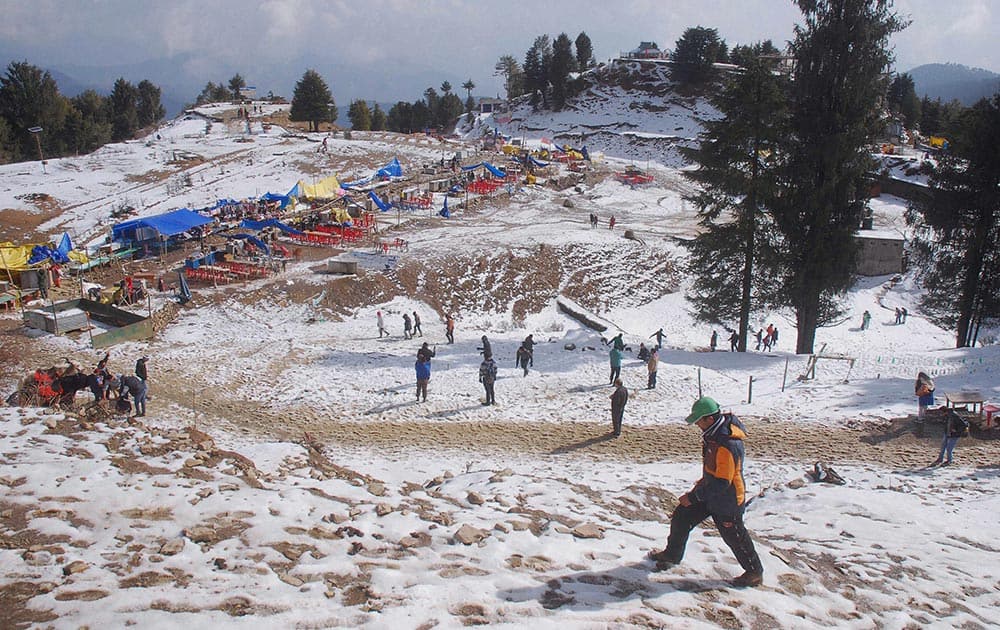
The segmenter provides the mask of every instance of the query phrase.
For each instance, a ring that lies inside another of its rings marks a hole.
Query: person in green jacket
[[[622,350],[617,347],[613,347],[609,354],[611,371],[609,381],[609,385],[614,385],[615,380],[619,378],[621,370],[622,354]]]

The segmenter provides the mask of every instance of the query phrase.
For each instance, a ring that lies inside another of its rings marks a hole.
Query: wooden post
[[[754,376],[750,376],[748,379],[748,393],[747,404],[752,404],[752,388],[754,380]]]
[[[784,371],[781,391],[784,392],[785,390],[787,375],[789,360],[787,356]]]
[[[701,398],[702,396],[701,372],[701,368],[699,367],[697,372],[698,384],[698,397]]]
[[[94,348],[94,343],[92,329],[93,328],[92,323],[90,319],[90,314],[88,310],[84,310],[86,317],[88,326],[87,328],[92,348]]]

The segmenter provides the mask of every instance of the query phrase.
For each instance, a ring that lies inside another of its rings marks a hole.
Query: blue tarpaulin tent
[[[268,192],[261,196],[259,200],[268,201],[280,201],[280,208],[285,208],[291,201],[290,197],[286,195],[281,195],[273,193]]]
[[[392,204],[387,203],[380,198],[372,190],[368,195],[376,205],[382,212],[386,212],[390,210],[392,206]]]
[[[533,156],[529,155],[527,159],[533,165],[540,168],[544,168],[550,165],[548,163],[542,162],[534,158]]]
[[[444,205],[442,209],[439,213],[439,215],[445,218],[450,218],[450,212],[448,208],[448,200],[446,196],[444,200]]]
[[[392,160],[392,161],[377,171],[376,176],[381,178],[400,177],[402,176],[402,169],[397,157]]]
[[[484,168],[496,177],[501,178],[506,177],[506,172],[487,162],[482,162],[477,164],[469,166],[461,166],[461,171],[466,172],[480,168]]]
[[[240,239],[247,240],[263,252],[267,256],[271,256],[270,248],[262,241],[253,235],[240,233],[228,236],[231,239]]]
[[[112,241],[133,241],[158,240],[158,237],[166,237],[178,235],[199,226],[213,223],[213,219],[199,214],[189,209],[180,209],[168,213],[126,221],[115,225],[112,229]]]
[[[240,223],[239,227],[259,231],[267,227],[276,227],[285,233],[296,234],[300,235],[304,233],[296,229],[275,219],[268,219],[264,221],[256,221],[245,219]]]

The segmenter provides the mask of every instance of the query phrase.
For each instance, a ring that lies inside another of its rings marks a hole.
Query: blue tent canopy
[[[57,249],[53,249],[49,247],[39,245],[32,248],[32,252],[28,261],[28,265],[34,265],[48,259],[55,263],[64,264],[69,262],[69,258]]]
[[[373,181],[374,176],[368,176],[351,182],[345,183],[341,182],[341,188],[348,189],[367,185]]]
[[[266,255],[271,256],[270,248],[262,241],[256,237],[249,234],[240,233],[238,234],[231,235],[227,238],[234,239],[240,239],[249,241]]]
[[[240,223],[239,227],[259,231],[267,227],[278,227],[282,232],[287,233],[300,235],[302,232],[294,228],[275,219],[268,219],[264,221],[256,221],[245,219]]]
[[[487,162],[482,162],[477,164],[469,166],[461,166],[461,171],[466,172],[480,168],[484,168],[496,177],[501,178],[506,177],[506,172]]]
[[[542,162],[534,158],[533,156],[529,155],[527,159],[533,165],[540,168],[544,168],[550,165],[548,163]]]
[[[386,212],[390,210],[392,206],[392,204],[387,203],[380,198],[373,191],[369,192],[369,196],[376,205],[382,212]]]
[[[112,240],[145,240],[151,237],[147,235],[140,236],[140,232],[143,228],[157,232],[161,236],[174,236],[185,232],[199,226],[213,223],[213,219],[199,214],[186,208],[159,215],[135,219],[116,224],[112,229]]]
[[[400,177],[402,176],[402,169],[397,157],[392,160],[392,161],[377,171],[376,176],[381,178]]]

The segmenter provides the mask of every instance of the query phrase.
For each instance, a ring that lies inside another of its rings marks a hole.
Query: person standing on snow
[[[482,354],[483,354],[484,358],[488,356],[492,357],[491,345],[486,335],[481,335],[481,341],[482,345],[476,349]]]
[[[949,409],[944,433],[938,457],[930,466],[950,466],[953,462],[953,451],[960,438],[968,434],[968,422],[963,418],[953,409]]]
[[[434,349],[432,350],[429,346],[427,342],[424,342],[417,352],[417,358],[424,360],[429,362],[432,357],[436,356],[436,344]]]
[[[919,372],[914,387],[915,394],[918,398],[918,413],[917,418],[918,422],[923,422],[928,406],[935,404],[934,396],[935,386],[934,382],[925,372]]]
[[[533,334],[529,334],[522,342],[522,346],[527,352],[528,358],[531,366],[533,367],[533,349],[536,344],[533,339]]]
[[[135,417],[144,417],[146,410],[146,403],[147,387],[145,382],[136,376],[131,376],[119,375],[118,380],[119,385],[118,392],[118,397],[122,398],[127,389],[127,394],[132,396],[135,407]]]
[[[449,345],[454,343],[454,337],[455,321],[451,313],[446,315],[446,336]]]
[[[530,356],[531,354],[529,350],[523,345],[517,349],[515,358],[516,362],[516,367],[523,368],[523,376],[527,377],[529,370]]]
[[[691,530],[711,515],[723,540],[731,549],[745,573],[732,580],[733,586],[750,587],[761,585],[763,578],[763,567],[750,536],[743,523],[743,515],[746,505],[743,472],[745,429],[736,416],[722,413],[719,404],[711,397],[701,397],[693,404],[691,412],[686,418],[686,423],[696,425],[702,431],[703,475],[689,492],[681,496],[670,520],[670,530],[666,549],[648,554],[660,571],[681,563]]]
[[[616,379],[620,377],[622,357],[622,350],[614,346],[610,351],[609,355],[610,365],[610,370],[609,384],[613,385]]]
[[[646,363],[648,375],[647,385],[647,389],[654,389],[656,386],[657,374],[659,359],[658,352],[655,348],[650,352]]]
[[[379,310],[377,313],[377,325],[379,332],[379,338],[382,339],[383,333],[386,337],[390,336],[385,326],[382,312]]]
[[[869,327],[871,316],[870,312],[867,310],[865,310],[862,317],[862,321],[861,330],[867,330]]]
[[[613,428],[612,432],[615,437],[620,437],[623,418],[624,409],[629,397],[628,390],[624,387],[620,378],[616,378],[614,381],[615,390],[610,397],[611,403],[612,424]]]
[[[413,313],[413,334],[415,335],[419,334],[422,338],[421,321],[419,315],[415,310]]]
[[[739,336],[738,332],[734,330],[731,334],[729,338],[730,344],[730,352],[737,352],[739,343]]]
[[[755,350],[760,351],[762,347],[763,335],[763,327],[757,331],[755,335],[756,345]]]
[[[412,321],[408,313],[403,313],[404,331],[404,339],[412,339],[413,334],[412,331]]]
[[[606,344],[611,345],[615,348],[621,351],[625,349],[625,345],[623,339],[623,333],[619,333]]]
[[[497,366],[490,352],[484,353],[484,359],[481,364],[479,370],[479,380],[484,386],[486,397],[482,405],[495,405],[495,394],[494,387],[498,370]]]
[[[428,385],[431,375],[431,366],[430,357],[419,352],[415,363],[416,383],[416,398],[418,402],[421,400],[421,394],[425,403],[427,399],[427,391]]]
[[[715,352],[717,345],[718,336],[716,331],[713,330],[710,339],[710,348],[711,352]]]

